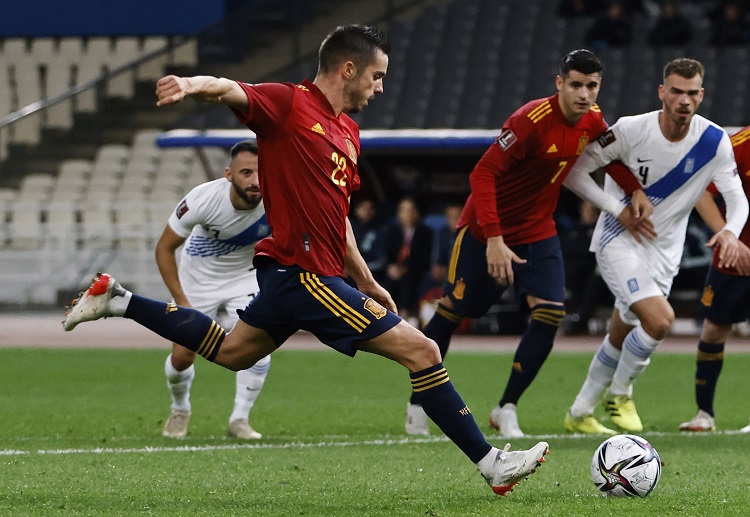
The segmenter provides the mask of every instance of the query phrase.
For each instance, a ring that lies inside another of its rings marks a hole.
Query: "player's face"
[[[703,100],[704,94],[701,75],[697,74],[692,78],[688,79],[676,74],[672,74],[665,79],[665,83],[659,86],[659,96],[663,104],[663,111],[672,122],[677,125],[688,125]]]
[[[559,98],[561,109],[568,120],[572,122],[579,120],[585,114],[589,111],[596,101],[601,85],[601,74],[598,72],[590,74],[585,74],[572,69],[566,78],[559,76],[556,77],[556,86],[559,93]]]
[[[225,171],[225,176],[232,184],[232,194],[230,194],[234,207],[240,209],[248,209],[255,208],[261,201],[262,197],[259,185],[258,170],[258,156],[248,151],[242,151],[234,157]]]
[[[378,94],[383,93],[383,81],[387,71],[388,63],[388,56],[379,49],[376,49],[375,61],[369,65],[361,72],[356,73],[345,83],[344,90],[344,112],[349,113],[357,113],[373,99]]]

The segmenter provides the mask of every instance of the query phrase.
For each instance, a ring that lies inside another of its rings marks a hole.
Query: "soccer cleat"
[[[586,434],[593,434],[616,435],[618,432],[603,425],[592,415],[584,415],[580,417],[573,417],[569,410],[564,417],[564,427],[570,432]]]
[[[257,440],[262,438],[262,434],[254,430],[249,424],[247,418],[241,418],[231,421],[229,424],[228,433],[228,437],[249,440]]]
[[[502,437],[509,438],[520,438],[526,436],[520,428],[517,416],[517,408],[515,404],[507,403],[503,407],[497,406],[492,410],[489,419],[489,423],[491,427],[499,432]]]
[[[428,417],[422,406],[418,404],[407,403],[405,427],[406,434],[411,435],[419,435],[426,436],[430,434],[430,431],[428,421]]]
[[[109,302],[113,296],[123,296],[126,292],[115,279],[105,273],[98,273],[96,278],[92,280],[91,286],[79,295],[79,298],[73,300],[72,305],[65,314],[65,318],[62,322],[65,331],[72,331],[80,322],[90,321],[114,315],[109,307]]]
[[[187,410],[180,410],[172,409],[169,417],[166,422],[162,432],[162,436],[170,438],[184,438],[186,435],[191,415],[191,411]]]
[[[714,418],[710,414],[703,410],[699,410],[696,416],[690,420],[680,424],[679,431],[698,432],[711,432],[716,430]]]
[[[643,431],[643,425],[636,409],[635,404],[631,397],[624,395],[611,395],[610,398],[604,400],[603,403],[605,409],[609,415],[612,422],[623,430],[633,433],[638,433]]]
[[[511,491],[517,483],[536,471],[539,466],[546,461],[545,457],[549,452],[548,442],[540,442],[530,449],[509,452],[510,444],[506,444],[503,450],[498,452],[491,476],[485,476],[485,480],[495,493],[502,496]]]
[[[749,433],[750,433],[750,425],[747,425],[739,430],[739,433],[744,433],[742,434]]]

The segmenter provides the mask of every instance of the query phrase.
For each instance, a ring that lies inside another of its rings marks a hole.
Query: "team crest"
[[[585,148],[589,141],[589,139],[588,135],[583,135],[579,140],[578,147],[576,153],[576,155],[580,156]]]
[[[385,308],[373,299],[371,298],[367,298],[364,304],[364,308],[374,316],[378,320],[385,316],[387,312]]]
[[[346,139],[347,149],[348,147],[349,156],[352,162],[356,165],[357,163],[357,153],[356,148],[352,142],[348,139]]]
[[[714,296],[714,292],[711,285],[707,285],[704,289],[702,296],[700,300],[701,304],[707,307],[711,307],[713,302]]]
[[[639,291],[639,286],[638,282],[636,278],[632,278],[627,281],[627,285],[630,292],[630,293],[634,293],[638,291]]]
[[[453,293],[454,298],[458,300],[463,300],[465,293],[466,285],[462,278],[457,280],[454,286]]]

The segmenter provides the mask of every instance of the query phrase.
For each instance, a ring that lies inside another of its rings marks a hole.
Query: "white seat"
[[[54,38],[46,37],[36,37],[31,40],[30,45],[30,50],[29,54],[31,59],[39,65],[49,66],[52,62],[56,60],[57,54],[57,45]]]
[[[46,208],[46,246],[56,250],[71,250],[76,248],[79,237],[79,230],[77,210],[73,202],[51,202]]]
[[[136,60],[141,56],[139,39],[135,37],[118,37],[115,39],[110,70],[114,70],[130,63]],[[135,72],[133,69],[120,73],[108,81],[106,89],[107,96],[116,97],[131,98],[134,93]]]
[[[134,150],[141,146],[156,147],[155,141],[157,136],[163,132],[161,129],[155,128],[150,129],[143,129],[138,131],[135,135],[133,139],[132,144]]]
[[[55,176],[47,174],[28,174],[22,178],[19,194],[19,200],[28,201],[45,201],[49,199],[55,182]]]
[[[151,80],[155,81],[164,75],[165,69],[169,59],[168,46],[168,38],[160,36],[151,36],[143,38],[142,47],[142,55],[144,56],[156,52],[162,52],[148,60],[138,67],[137,72],[137,78],[141,80]]]
[[[52,192],[50,199],[49,198],[50,203],[76,203],[81,202],[86,191],[86,183],[81,183],[67,182],[56,185]]]
[[[64,180],[68,180],[81,179],[86,181],[90,178],[93,167],[93,162],[89,160],[77,159],[69,159],[71,160],[66,160],[61,163],[58,174],[58,184]]]
[[[14,69],[14,93],[18,103],[15,109],[20,109],[41,100],[41,95],[39,69],[35,63],[29,59],[15,64]],[[36,144],[40,142],[41,113],[37,112],[23,118],[12,125],[12,141],[20,143],[31,144]]]
[[[106,37],[94,37],[88,39],[82,53],[78,59],[78,68],[77,81],[78,85],[91,81],[100,77],[109,66],[112,60],[111,39]],[[75,100],[75,110],[78,112],[95,112],[97,108],[97,94],[96,89],[88,89],[76,95]]]
[[[178,66],[186,66],[191,67],[197,65],[198,61],[198,43],[196,38],[190,38],[188,41],[174,49],[172,52],[171,64]]]
[[[14,203],[11,209],[11,219],[8,228],[10,243],[10,248],[22,250],[38,249],[42,247],[44,240],[44,227],[43,229],[39,204],[34,202],[19,202]]]
[[[119,246],[123,249],[147,249],[151,248],[151,244],[149,226],[150,222],[147,204],[142,200],[138,201],[132,201],[115,203],[114,211],[115,221],[119,242]]]
[[[89,248],[109,248],[115,245],[116,237],[113,219],[113,214],[109,203],[95,204],[95,203],[83,208],[80,213],[81,221],[81,235],[84,247]]]
[[[57,59],[70,64],[76,63],[80,61],[84,52],[83,40],[79,37],[65,37],[60,39],[58,46],[58,54]]]
[[[30,57],[30,52],[28,46],[28,41],[24,38],[6,38],[3,40],[2,53],[12,63],[17,63],[23,61],[28,61]]]

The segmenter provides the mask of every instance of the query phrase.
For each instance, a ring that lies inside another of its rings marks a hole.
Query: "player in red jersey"
[[[588,143],[598,138],[607,127],[596,101],[601,84],[603,66],[598,57],[588,50],[575,50],[562,57],[556,81],[556,95],[528,102],[509,117],[496,140],[479,161],[470,175],[471,191],[460,218],[448,274],[437,311],[425,328],[425,334],[436,341],[443,355],[447,352],[452,334],[465,317],[475,318],[483,315],[497,301],[508,286],[514,285],[518,297],[526,302],[531,311],[530,322],[517,348],[509,381],[498,406],[490,414],[490,425],[506,437],[524,437],[517,420],[516,403],[533,380],[552,349],[554,337],[564,316],[564,264],[553,216],[566,176]],[[600,199],[590,201],[614,215],[632,230],[650,214],[651,204],[632,175],[618,174],[615,178],[626,183],[626,191],[633,192],[632,208],[612,198],[602,205]],[[406,431],[410,434],[428,434],[429,428],[417,401],[413,396],[407,407]]]
[[[696,360],[695,385],[695,395],[698,411],[694,418],[681,424],[679,429],[683,431],[702,432],[715,430],[715,415],[713,405],[716,387],[723,364],[725,344],[733,324],[746,321],[750,316],[750,223],[746,223],[740,235],[740,258],[736,267],[719,267],[719,248],[714,249],[713,262],[708,273],[701,302],[704,314],[704,320],[699,342]],[[731,138],[735,158],[745,194],[750,200],[750,125],[735,133]],[[725,227],[725,221],[713,198],[718,192],[712,184],[708,190],[695,207],[714,233]],[[740,429],[744,433],[750,433],[750,425]]]
[[[275,350],[300,328],[311,332],[325,344],[351,357],[359,350],[391,358],[409,370],[414,395],[434,421],[478,467],[495,493],[504,494],[543,463],[549,445],[543,441],[526,451],[498,450],[486,441],[469,410],[450,381],[435,343],[395,314],[396,308],[389,294],[374,279],[357,248],[348,218],[350,193],[358,188],[359,130],[347,113],[357,112],[382,91],[390,47],[385,36],[373,27],[341,26],[328,35],[319,49],[319,69],[315,80],[296,85],[275,83],[252,85],[214,77],[164,77],[157,82],[158,106],[165,106],[189,98],[228,105],[241,121],[256,132],[259,151],[259,182],[272,235],[257,244],[255,260],[260,293],[250,302],[230,334],[201,312],[144,298],[126,291],[110,276],[101,274],[70,310],[63,325],[69,331],[81,322],[108,316],[127,317],[231,370],[245,369]],[[360,290],[350,287],[345,280],[347,273],[355,280]]]

